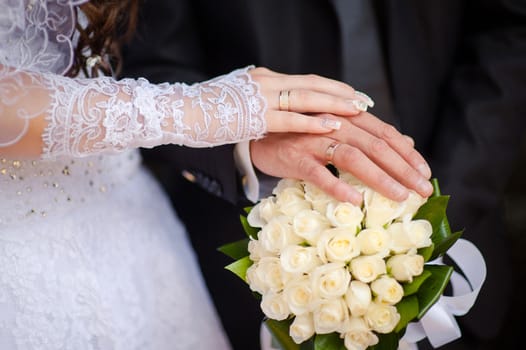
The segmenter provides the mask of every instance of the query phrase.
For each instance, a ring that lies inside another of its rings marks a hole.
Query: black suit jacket
[[[482,338],[490,338],[496,335],[502,324],[510,292],[511,270],[502,216],[502,194],[510,174],[526,122],[526,6],[524,0],[372,0],[380,28],[380,40],[398,124],[402,132],[414,137],[417,147],[431,163],[434,174],[440,180],[443,192],[452,195],[448,212],[453,229],[466,228],[465,236],[476,244],[485,255],[488,267],[488,277],[478,302],[467,316],[461,320],[468,331]],[[264,66],[285,73],[313,73],[340,79],[345,64],[353,64],[342,59],[341,50],[342,35],[335,8],[330,0],[264,0],[259,1],[231,0],[216,1],[196,0],[145,0],[138,38],[125,50],[124,75],[144,76],[155,82],[174,81],[194,82],[203,80],[249,64]],[[173,146],[146,155],[147,159],[155,159],[163,163],[168,177],[184,169],[202,175],[206,183],[214,182],[216,194],[236,204],[243,198],[232,155],[232,145],[210,149],[191,149]]]

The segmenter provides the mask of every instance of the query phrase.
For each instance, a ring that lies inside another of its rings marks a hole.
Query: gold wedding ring
[[[332,163],[336,149],[342,144],[337,142],[332,142],[327,148],[325,154],[327,163],[329,164],[333,164]]]
[[[290,95],[290,90],[281,90],[279,96],[279,109],[282,111],[290,111],[289,99]]]

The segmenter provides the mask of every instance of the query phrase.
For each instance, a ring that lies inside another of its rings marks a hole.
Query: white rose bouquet
[[[261,297],[261,308],[266,317],[265,323],[273,337],[274,345],[282,349],[323,349],[328,350],[395,349],[409,322],[420,319],[442,294],[454,269],[450,266],[428,263],[444,254],[461,235],[462,231],[451,233],[446,215],[446,209],[449,197],[440,195],[437,181],[433,180],[435,190],[432,197],[425,199],[413,192],[405,202],[399,203],[390,200],[364,185],[351,175],[343,173],[339,176],[355,186],[363,193],[364,202],[362,207],[334,200],[311,184],[289,179],[281,180],[273,191],[273,196],[263,199],[253,207],[246,209],[248,216],[241,216],[241,221],[248,235],[247,239],[225,245],[219,250],[237,260],[226,267],[247,282],[251,290]]]

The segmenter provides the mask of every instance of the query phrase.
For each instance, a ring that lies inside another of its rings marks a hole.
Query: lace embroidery
[[[209,81],[192,85],[178,84],[151,85],[146,79],[116,81],[107,77],[91,80],[63,78],[62,74],[68,70],[72,62],[76,6],[87,1],[83,0],[36,0],[20,1],[0,0],[1,11],[0,18],[0,114],[0,147],[11,146],[17,142],[26,134],[31,119],[45,113],[49,124],[43,136],[45,145],[44,158],[67,155],[82,156],[103,152],[117,152],[134,147],[151,147],[166,143],[172,143],[194,147],[207,147],[262,137],[266,129],[265,119],[266,103],[257,86],[248,73],[249,67]],[[33,91],[41,94],[44,88],[50,97],[48,101],[26,101],[31,98]],[[9,108],[16,113],[2,113]]]
[[[73,54],[73,40],[75,25],[75,7],[88,0],[0,0],[0,113],[2,113],[5,106],[9,107],[17,104],[27,93],[22,82],[16,79],[16,71],[51,72],[63,75],[71,66]],[[35,116],[33,108],[18,106],[19,118],[12,118],[8,121],[9,129],[5,126],[0,129],[0,147],[13,145],[26,133],[29,123],[29,119]],[[0,123],[5,122],[6,116],[1,116]]]
[[[43,75],[43,85],[54,91],[50,110],[47,115],[48,126],[43,136],[45,145],[44,157],[71,156],[79,157],[102,152],[116,152],[135,147],[151,147],[161,144],[171,143],[195,147],[208,147],[222,144],[238,142],[261,137],[267,129],[264,115],[267,103],[259,92],[259,86],[249,77],[248,67],[208,81],[191,85],[181,84],[151,84],[145,79],[124,79],[118,82],[108,77],[93,79],[69,79],[53,75]]]

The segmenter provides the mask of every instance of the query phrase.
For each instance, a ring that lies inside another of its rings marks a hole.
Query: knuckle
[[[406,154],[403,155],[408,161],[411,164],[416,164],[421,160],[421,156],[420,155],[414,148],[411,148],[407,150]]]
[[[384,155],[388,150],[389,146],[385,140],[376,138],[371,142],[370,147],[370,151],[373,155],[378,156]]]
[[[408,166],[405,166],[402,172],[402,178],[409,182],[413,183],[419,180],[420,177],[412,167]]]
[[[358,162],[362,159],[363,155],[357,148],[352,147],[348,147],[341,150],[340,151],[335,153],[335,159],[339,153],[342,160],[345,164],[353,164]],[[344,147],[339,147],[342,148]]]
[[[262,75],[267,74],[271,71],[270,70],[264,67],[257,67],[253,69],[252,72],[254,72],[254,73],[259,75],[260,74]]]
[[[292,99],[292,97],[296,100],[300,102],[304,102],[308,99],[308,95],[306,90],[302,89],[295,89],[297,90],[292,90],[291,93],[294,96],[291,96]]]
[[[399,134],[395,127],[389,124],[385,124],[382,128],[381,133],[382,138],[388,140],[390,140],[396,138],[398,135]]]
[[[283,145],[280,149],[281,153],[284,157],[282,158],[287,159],[297,159],[299,155],[299,154],[298,150],[291,144],[290,143]]]
[[[310,73],[311,74],[307,74],[306,77],[312,81],[317,81],[321,79],[321,77],[320,76],[316,74]]]
[[[304,174],[305,178],[311,180],[316,178],[316,174],[318,174],[317,169],[317,164],[313,162],[311,162],[309,158],[304,157],[300,157],[299,161],[298,162],[298,167],[300,171]]]

